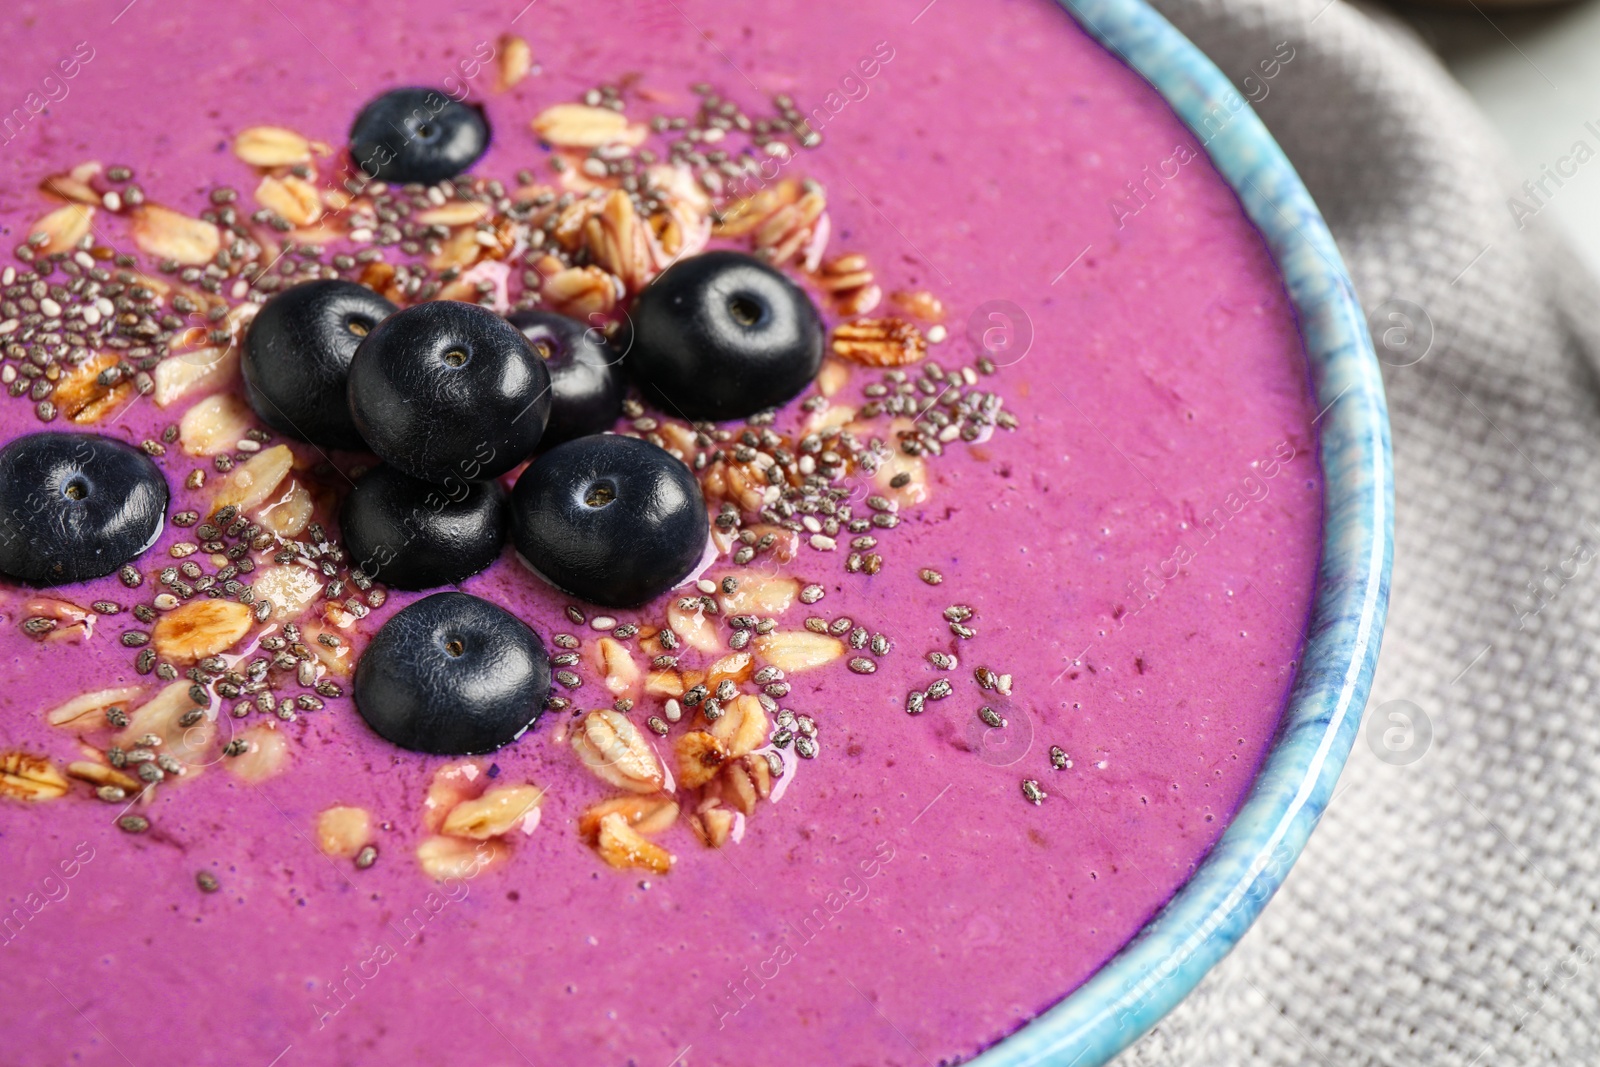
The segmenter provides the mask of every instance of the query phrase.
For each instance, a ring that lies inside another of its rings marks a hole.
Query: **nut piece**
[[[247,746],[242,754],[228,758],[225,765],[240,779],[253,784],[266,780],[285,770],[289,759],[289,744],[283,733],[269,725],[263,724],[248,728],[234,738],[235,743],[242,740]]]
[[[528,74],[532,67],[532,52],[527,40],[513,34],[505,33],[498,40],[498,66],[495,86],[496,92],[504,92],[521,82]]]
[[[0,754],[0,796],[32,802],[53,799],[65,795],[69,787],[68,780],[48,759],[17,751]]]
[[[311,162],[313,145],[310,141],[292,130],[275,126],[258,126],[245,129],[236,135],[233,145],[234,154],[248,165],[264,169],[289,166]]]
[[[667,610],[668,626],[684,644],[701,652],[716,652],[721,650],[722,643],[712,620],[706,617],[703,604],[696,598],[674,597]]]
[[[618,814],[638,833],[647,835],[661,832],[671,827],[679,814],[679,805],[669,797],[623,796],[602,801],[590,807],[580,816],[578,824],[580,835],[591,842],[598,837],[602,820],[609,815]]]
[[[629,823],[623,814],[613,813],[600,818],[596,848],[602,858],[610,865],[618,869],[639,868],[665,875],[670,871],[674,858],[669,852],[640,835]]]
[[[606,688],[616,696],[627,696],[635,691],[641,676],[641,671],[628,649],[619,641],[611,637],[601,637],[597,643],[598,667],[604,675]]]
[[[316,836],[319,847],[327,856],[353,858],[372,838],[372,822],[370,814],[364,809],[351,806],[334,806],[323,811],[318,817],[316,828]]]
[[[518,829],[525,835],[531,834],[538,826],[540,819],[540,805],[545,791],[527,784],[491,789],[479,798],[462,802],[448,812],[441,830],[445,835],[481,840],[502,836]]]
[[[91,783],[97,787],[109,786],[120,789],[130,795],[140,792],[144,786],[133,777],[103,763],[87,761],[75,761],[67,765],[66,772],[69,776]]]
[[[716,806],[700,814],[695,828],[704,843],[713,848],[721,848],[730,838],[736,822],[735,812]]]
[[[248,632],[252,623],[251,609],[243,604],[226,600],[202,600],[196,599],[183,604],[159,617],[151,633],[152,643],[160,657],[177,662],[191,663],[229,649]]]
[[[468,226],[488,218],[491,208],[489,204],[478,201],[453,201],[418,213],[415,217],[416,221],[423,225],[440,225],[448,227]],[[476,243],[475,233],[472,242]]]
[[[316,187],[303,179],[292,175],[282,178],[267,176],[262,179],[255,192],[255,198],[261,206],[275,213],[295,226],[308,226],[316,222],[322,215],[322,204]]]
[[[197,705],[192,696],[193,683],[185,679],[172,683],[130,713],[128,725],[113,740],[119,747],[132,748],[143,737],[153,734],[161,740],[160,750],[183,763],[186,773],[198,772],[205,764],[207,751],[216,735],[216,725],[208,713],[190,725],[183,725],[184,718],[199,706],[209,712],[209,705]]]
[[[478,761],[465,760],[443,765],[435,770],[423,803],[422,824],[431,833],[439,833],[447,816],[457,805],[481,795],[486,781],[485,770]]]
[[[308,526],[313,514],[314,503],[309,491],[297,479],[290,477],[280,484],[281,492],[261,508],[259,514],[263,524],[285,539],[293,539]]]
[[[540,140],[554,147],[593,148],[608,144],[625,144],[636,147],[648,136],[648,129],[643,124],[630,124],[624,115],[611,109],[570,103],[548,107],[532,120],[531,127]]]
[[[424,872],[436,880],[455,878],[471,878],[486,868],[503,860],[510,852],[505,845],[496,840],[476,841],[444,836],[434,836],[422,840],[417,849],[417,857]]]
[[[712,734],[704,731],[694,731],[680,736],[675,747],[679,763],[679,781],[685,788],[694,789],[703,786],[714,778],[728,757],[728,752],[722,741]]]
[[[60,414],[75,423],[85,424],[97,421],[122,405],[133,389],[131,381],[119,380],[112,384],[103,384],[100,375],[118,364],[119,358],[113,353],[103,353],[89,359],[61,377],[52,397]]]
[[[840,658],[845,652],[844,644],[831,636],[804,631],[778,631],[758,638],[752,643],[765,662],[787,673],[799,672],[821,666]]]
[[[202,399],[185,412],[179,422],[179,437],[183,451],[190,456],[212,456],[231,451],[236,444],[254,424],[254,414],[243,399],[231,393],[220,393]]]
[[[33,249],[37,255],[51,255],[71,251],[90,231],[95,208],[78,204],[69,204],[49,212],[30,227],[30,235],[41,234],[46,238],[45,243]]]
[[[945,310],[942,301],[928,290],[918,290],[912,291],[898,290],[890,294],[890,300],[899,308],[913,317],[929,323],[937,323],[943,321]]]
[[[709,732],[725,747],[727,759],[736,759],[750,753],[766,744],[769,727],[767,716],[758,698],[750,694],[742,694],[724,708],[725,713],[710,726]]]
[[[295,564],[269,566],[257,571],[252,586],[257,604],[266,599],[273,605],[271,619],[281,622],[295,620],[322,593],[323,585],[316,571],[308,567]]]
[[[221,248],[221,233],[215,225],[156,204],[146,203],[131,209],[133,240],[141,250],[158,259],[170,259],[187,266],[202,266],[210,262]]]
[[[607,708],[589,712],[573,732],[571,742],[580,759],[598,778],[618,788],[641,794],[660,792],[664,787],[665,779],[663,769],[638,728],[622,714]]]
[[[152,398],[158,407],[168,407],[187,394],[222,386],[239,366],[239,348],[235,345],[227,348],[207,347],[190,350],[163,360],[152,373],[154,384]]]
[[[926,339],[917,327],[901,318],[890,316],[841,324],[834,329],[831,347],[834,354],[861,364],[876,367],[894,367],[915,363],[926,356]]]
[[[621,282],[614,276],[595,266],[585,266],[561,269],[544,276],[540,289],[543,301],[566,316],[587,320],[592,316],[608,314],[615,306],[621,292]]]
[[[129,704],[143,693],[139,687],[116,687],[86,692],[50,710],[45,717],[50,725],[84,731],[103,729],[108,725],[103,711],[110,707]]]
[[[231,504],[244,512],[251,511],[264,503],[293,467],[293,455],[287,445],[277,445],[259,453],[230,473],[221,483],[213,502],[213,513]]]
[[[790,607],[799,593],[800,583],[797,579],[764,574],[755,570],[732,574],[737,582],[735,592],[722,595],[721,602],[724,615],[752,615],[774,617],[780,615]]]

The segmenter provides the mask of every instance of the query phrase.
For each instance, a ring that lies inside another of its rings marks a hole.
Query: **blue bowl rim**
[[[1388,418],[1380,372],[1356,293],[1327,225],[1290,163],[1249,105],[1213,63],[1144,0],[1058,0],[1080,24],[1154,87],[1196,136],[1263,236],[1282,274],[1302,330],[1319,410],[1319,443],[1325,479],[1323,547],[1315,598],[1300,667],[1275,740],[1242,807],[1194,875],[1130,943],[1080,987],[1023,1028],[972,1060],[973,1067],[1019,1067],[1044,1064],[1086,1066],[1103,1063],[1156,1025],[1238,941],[1283,881],[1329,801],[1359,728],[1381,642],[1392,558],[1393,490]]]

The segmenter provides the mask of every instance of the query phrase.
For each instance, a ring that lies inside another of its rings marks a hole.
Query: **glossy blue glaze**
[[[1327,804],[1359,728],[1383,632],[1392,550],[1393,485],[1387,415],[1379,369],[1355,292],[1327,226],[1290,163],[1246,102],[1215,66],[1143,0],[1059,0],[1086,29],[1153,85],[1198,137],[1272,250],[1299,318],[1318,399],[1320,446],[1326,486],[1323,553],[1308,640],[1279,734],[1241,810],[1191,880],[1129,945],[1073,994],[973,1061],[974,1067],[1100,1065],[1152,1027],[1233,947],[1281,884]]]

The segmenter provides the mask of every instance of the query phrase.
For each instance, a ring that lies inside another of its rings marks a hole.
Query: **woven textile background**
[[[1600,347],[1600,311],[1594,283],[1537,214],[1520,229],[1506,201],[1527,175],[1512,175],[1487,125],[1425,47],[1386,16],[1335,0],[1157,0],[1157,6],[1250,96],[1325,213],[1371,317],[1390,399],[1396,471],[1396,548],[1389,624],[1366,728],[1322,823],[1286,885],[1242,943],[1157,1030],[1120,1057],[1123,1065],[1600,1064],[1600,594],[1600,396],[1592,363]],[[1268,80],[1260,68],[1286,41],[1295,55]],[[1600,140],[1576,125],[1571,136],[1600,150]]]

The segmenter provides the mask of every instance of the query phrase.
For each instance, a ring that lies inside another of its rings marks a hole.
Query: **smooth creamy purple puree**
[[[505,555],[461,588],[508,607],[542,634],[580,637],[582,685],[517,743],[480,760],[484,782],[543,788],[538,828],[499,839],[496,863],[436,883],[418,860],[429,781],[449,760],[401,751],[371,734],[345,694],[287,720],[212,697],[215,739],[145,802],[104,803],[77,779],[66,796],[30,803],[0,797],[4,1057],[15,1063],[182,1063],[919,1064],[970,1057],[1071,991],[1129,939],[1192,873],[1243,798],[1271,739],[1293,677],[1318,559],[1321,489],[1304,355],[1279,276],[1232,194],[1158,97],[1051,3],[945,0],[923,11],[825,0],[799,13],[739,3],[391,3],[380,5],[45,4],[27,0],[5,14],[8,61],[0,75],[0,218],[9,254],[55,206],[38,184],[88,161],[129,168],[146,199],[197,217],[226,186],[248,219],[261,176],[230,150],[241,129],[278,125],[333,146],[311,184],[334,186],[349,120],[377,92],[406,83],[469,91],[486,109],[495,139],[473,175],[560,186],[529,121],[602,85],[622,86],[628,119],[695,114],[697,82],[757,115],[786,93],[822,138],[766,175],[820,182],[832,230],[822,259],[863,254],[882,293],[931,293],[946,309],[940,326],[885,297],[865,318],[900,317],[936,343],[903,370],[915,395],[994,392],[1015,428],[987,428],[925,457],[926,499],[917,503],[852,468],[852,517],[871,520],[870,494],[894,496],[899,524],[827,535],[803,526],[792,562],[716,560],[705,577],[752,572],[822,586],[825,596],[777,615],[781,633],[847,617],[842,657],[788,677],[779,705],[816,722],[814,759],[784,745],[782,784],[716,849],[690,831],[699,796],[679,788],[682,816],[650,840],[675,858],[669,874],[608,866],[579,832],[579,815],[620,791],[586,770],[568,742],[579,712],[611,704],[593,653],[600,634],[563,613],[570,603]],[[137,686],[130,711],[166,684],[135,670],[133,606],[153,603],[174,544],[197,540],[173,515],[207,509],[227,475],[172,441],[160,462],[174,494],[166,529],[132,590],[116,577],[49,591],[2,587],[0,749],[68,762],[99,759],[114,731],[79,733],[45,722],[46,711],[90,690]],[[130,442],[157,441],[212,384],[162,408],[132,393],[82,429]],[[337,804],[370,812],[376,861],[365,867],[319,848],[318,815]],[[43,642],[22,631],[37,596],[122,610]],[[223,744],[265,730],[285,740],[283,766],[259,783],[240,778]],[[827,410],[868,405],[884,369],[837,360]],[[100,208],[90,238],[174,284],[135,243],[128,217]],[[322,516],[347,482],[307,446],[288,441]],[[536,66],[511,89],[495,88],[508,33],[527,39]],[[664,622],[672,598],[611,616],[648,629],[621,642],[645,669],[641,640]],[[413,594],[396,593],[339,633],[350,653]],[[28,395],[0,397],[5,438],[44,428]],[[654,745],[674,774],[677,738],[705,725],[690,708]],[[778,435],[827,413],[801,409],[813,388],[777,415]],[[663,697],[634,689],[633,723],[663,714]],[[928,377],[977,367],[986,343],[998,369],[968,381]],[[810,279],[830,328],[853,316]],[[1,320],[28,314],[12,275]],[[279,698],[315,694],[274,669]],[[254,658],[274,622],[228,652]],[[105,171],[82,174],[97,191],[128,189]],[[374,247],[337,240],[321,259]],[[727,649],[682,656],[699,670]],[[885,414],[870,435],[896,442]],[[340,472],[372,461],[336,454]]]

